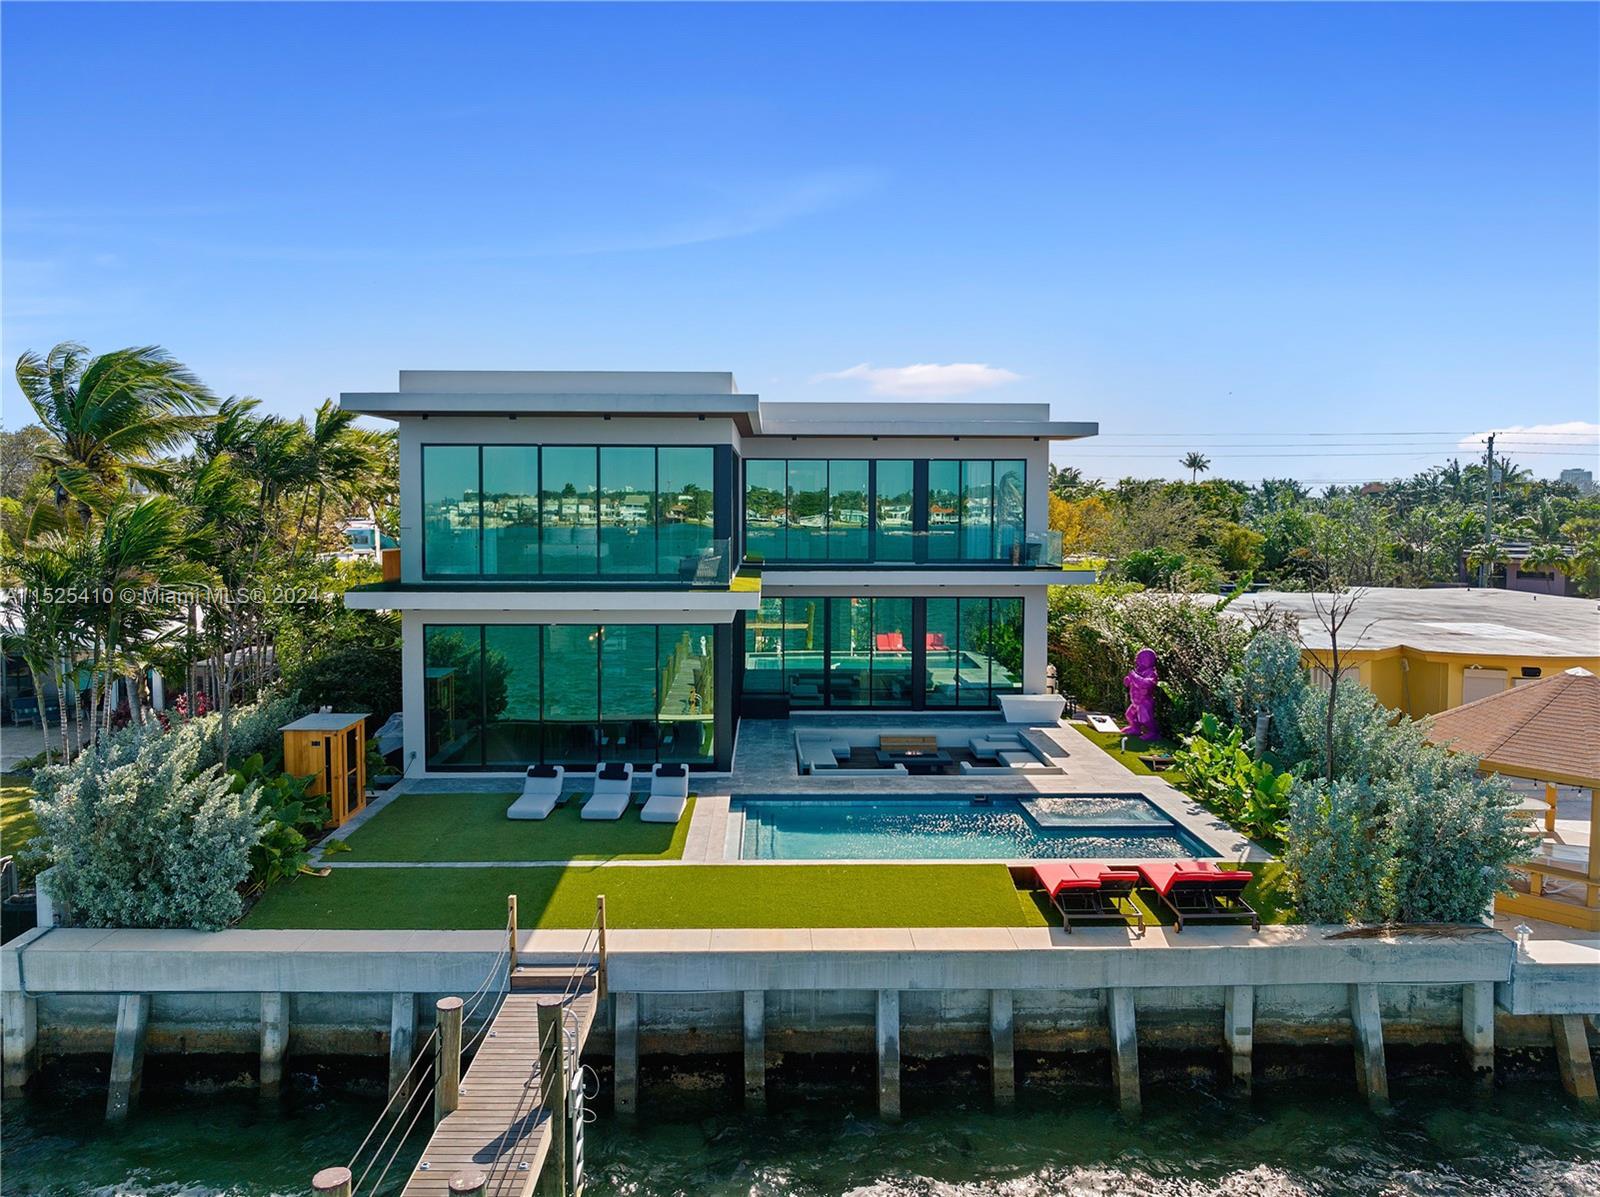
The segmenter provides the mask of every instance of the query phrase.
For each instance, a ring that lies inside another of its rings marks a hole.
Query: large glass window
[[[485,765],[514,769],[541,758],[541,628],[530,625],[485,625],[484,630],[484,659]]]
[[[656,536],[656,449],[648,446],[608,446],[600,449],[600,555],[602,573],[622,575],[654,575],[657,571]]]
[[[928,462],[928,496],[927,559],[933,561],[957,560],[961,549],[960,477],[959,463],[955,461],[936,460]]]
[[[991,707],[998,695],[1021,691],[1022,601],[1014,598],[874,598],[841,596],[766,598],[746,622],[744,690],[752,694],[786,694],[791,707],[850,707],[909,708],[919,704],[932,708]],[[915,634],[919,603],[923,618],[920,644]]]
[[[915,463],[911,460],[879,460],[875,467],[876,480],[875,497],[876,530],[873,558],[880,561],[912,561],[915,555],[914,524],[915,483]]]
[[[710,447],[660,448],[657,463],[658,573],[669,576],[684,576],[686,567],[691,577],[700,557],[714,542],[714,457]]]
[[[1026,462],[1018,460],[1001,460],[994,463],[995,503],[995,554],[998,559],[1018,564],[1024,563],[1026,536],[1025,478]]]
[[[429,769],[517,769],[542,761],[582,768],[603,760],[625,760],[647,768],[658,760],[705,764],[715,758],[714,625],[508,625],[431,625],[424,629],[426,746]]]
[[[539,574],[539,449],[535,446],[483,446],[482,453],[483,558],[481,571],[484,575],[527,577]]]
[[[592,446],[543,448],[540,486],[542,503],[542,561],[544,573],[558,575],[593,575],[597,570],[597,478],[596,449]]]
[[[863,460],[831,460],[828,467],[829,489],[827,536],[827,556],[834,560],[863,560],[868,557],[869,537],[869,463]]]
[[[908,598],[874,598],[872,602],[873,646],[871,677],[871,705],[883,707],[909,707],[912,703],[912,665],[913,659],[912,600]]]
[[[427,573],[435,575],[477,575],[480,571],[480,513],[479,451],[477,446],[429,445],[423,447],[423,477],[424,565]]]
[[[864,706],[871,704],[870,681],[872,654],[871,600],[864,598],[836,597],[829,600],[828,661],[828,699],[831,706]]]
[[[659,758],[662,762],[705,763],[714,759],[714,634],[708,625],[661,625],[658,630]]]
[[[786,499],[787,513],[786,558],[790,560],[820,560],[826,558],[826,532],[828,505],[827,462],[822,460],[792,460],[788,462]]]
[[[481,627],[474,625],[426,627],[424,638],[424,698],[426,729],[426,758],[429,769],[480,765],[481,761],[483,720]]]
[[[766,560],[781,560],[786,558],[786,463],[782,460],[747,460],[745,464],[746,486],[745,510],[747,555]]]

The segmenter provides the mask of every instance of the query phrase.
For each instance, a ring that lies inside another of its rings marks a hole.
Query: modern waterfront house
[[[766,402],[739,389],[730,373],[401,371],[397,392],[342,394],[343,408],[399,425],[402,554],[399,580],[348,592],[349,606],[402,612],[406,774],[514,771],[536,762],[589,767],[600,761],[677,762],[719,773],[731,768],[741,716],[781,717],[794,710],[974,711],[995,707],[1002,695],[1045,691],[1046,586],[1070,580],[1047,526],[1047,473],[1050,442],[1095,435],[1097,424],[1052,421],[1047,404]]]

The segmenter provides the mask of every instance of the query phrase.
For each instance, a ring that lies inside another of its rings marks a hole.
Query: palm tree
[[[21,355],[15,368],[17,381],[48,436],[35,450],[35,456],[55,487],[57,507],[64,509],[69,499],[76,502],[80,516],[86,523],[95,510],[110,507],[132,482],[153,490],[164,489],[170,478],[169,469],[159,456],[174,449],[207,424],[215,401],[209,391],[193,374],[158,347],[128,348],[93,357],[83,346],[70,342],[57,345],[43,358],[31,351]]]
[[[1197,483],[1198,473],[1208,471],[1211,464],[1209,458],[1199,451],[1189,451],[1180,461],[1181,467],[1191,469],[1191,484]]]
[[[390,437],[354,426],[354,412],[340,409],[330,398],[320,405],[304,442],[301,475],[306,490],[298,517],[292,552],[298,553],[308,514],[312,515],[310,535],[313,546],[319,542],[325,508],[330,497],[343,502],[372,502],[387,484]]]

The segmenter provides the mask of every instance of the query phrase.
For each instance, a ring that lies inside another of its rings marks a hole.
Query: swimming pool
[[[968,795],[896,799],[751,796],[734,799],[733,810],[743,816],[741,859],[797,860],[1102,859],[1210,857],[1216,854],[1145,798],[1135,795],[1028,798],[997,797],[979,801]]]

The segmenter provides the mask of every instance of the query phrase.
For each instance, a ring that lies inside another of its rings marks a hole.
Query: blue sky
[[[1206,448],[1224,476],[1355,480],[1412,470],[1484,429],[1597,421],[1600,237],[1600,8],[1590,5],[717,6],[3,5],[3,351],[7,358],[69,338],[97,348],[162,343],[223,393],[248,393],[289,414],[342,390],[392,389],[398,368],[733,369],[743,388],[779,399],[961,396],[1050,402],[1060,418],[1099,419],[1104,437],[1056,454],[1102,476],[1178,474],[1181,449]],[[1595,461],[1595,442],[1539,434],[1511,443],[1540,474]],[[9,372],[3,389],[7,427],[24,421]]]

